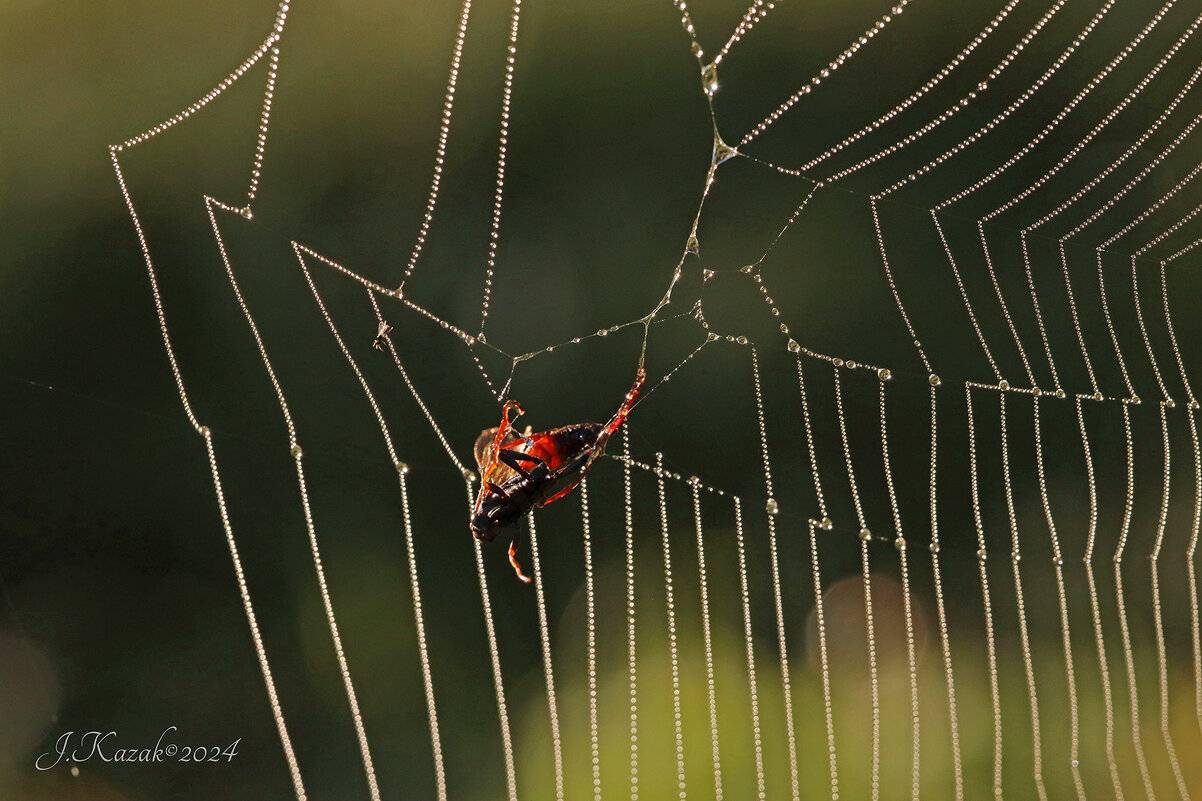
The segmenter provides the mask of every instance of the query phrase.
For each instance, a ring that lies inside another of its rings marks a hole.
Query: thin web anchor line
[[[741,155],[722,142],[715,129],[715,149],[697,214],[694,220],[693,229],[680,262],[677,266],[668,289],[661,301],[644,318],[625,325],[642,324],[645,328],[640,361],[641,366],[645,354],[650,325],[654,322],[660,311],[670,302],[673,288],[681,276],[684,260],[691,253],[696,253],[696,227],[707,195],[712,184],[717,167],[731,157]],[[510,42],[506,64],[505,98],[503,104],[501,141],[498,165],[498,176],[497,189],[494,207],[493,232],[491,237],[490,254],[495,252],[500,216],[500,199],[503,188],[505,156],[508,141],[509,99],[512,88],[513,70],[515,63],[517,29],[520,16],[520,0],[516,0],[510,27]],[[413,255],[414,262],[419,254],[432,214],[432,209],[437,200],[437,188],[441,172],[443,147],[449,130],[449,119],[454,97],[454,84],[457,78],[462,45],[462,37],[456,42],[456,56],[453,60],[451,77],[449,81],[443,124],[440,134],[440,154],[436,161],[436,170],[435,179],[428,201],[429,208],[418,243]],[[323,259],[349,275],[381,292],[401,299],[406,305],[456,333],[470,347],[476,344],[486,344],[482,326],[480,334],[472,336],[432,314],[406,298],[401,290],[388,290],[375,284],[328,260]],[[503,398],[508,391],[509,381],[499,392],[495,390],[485,368],[473,354],[490,388],[498,398]],[[693,30],[687,9],[683,2],[678,2],[677,6],[683,15],[682,20],[686,30],[692,36]],[[703,75],[703,83],[707,95],[711,101],[711,116],[712,114],[712,95],[717,86]],[[755,2],[748,13],[751,19],[762,19],[767,13],[766,8],[757,12]],[[805,200],[786,224],[786,228],[794,221],[805,205]],[[487,317],[489,289],[486,285],[483,319]],[[532,353],[512,358],[513,364],[538,354]],[[461,27],[466,24],[468,6],[465,4]],[[490,255],[489,282],[493,271],[494,259]],[[624,326],[617,326],[602,330],[608,332]],[[647,391],[644,396],[649,395],[659,384]],[[737,29],[732,41],[737,40],[739,34]],[[695,47],[695,53],[700,59],[701,53]],[[579,342],[581,338],[571,340],[572,344]],[[849,52],[854,52],[858,45],[851,48]],[[603,335],[601,330],[596,335]],[[512,381],[512,365],[510,381]],[[883,26],[878,24],[877,29]],[[543,352],[551,350],[547,348]],[[666,380],[667,375],[661,381]]]

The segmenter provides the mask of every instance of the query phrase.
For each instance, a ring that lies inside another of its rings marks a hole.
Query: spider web
[[[252,79],[264,86],[245,191],[226,197],[202,194],[207,224],[265,395],[247,399],[219,383],[202,401],[257,405],[256,431],[285,449],[291,464],[260,479],[290,486],[310,560],[361,769],[343,766],[336,786],[378,797],[842,797],[1187,798],[1199,792],[1202,680],[1196,562],[1202,487],[1194,371],[1191,261],[1198,239],[1199,14],[1178,0],[1151,9],[1106,2],[1007,3],[963,12],[951,51],[908,58],[951,11],[922,0],[840,13],[757,1],[745,9],[663,4],[671,94],[683,96],[679,169],[665,246],[596,268],[619,251],[598,232],[630,222],[612,208],[591,212],[580,267],[536,273],[532,233],[556,228],[555,210],[528,202],[526,164],[549,170],[539,148],[520,145],[527,28],[534,27],[531,62],[554,71],[563,44],[547,39],[548,11],[516,0],[504,13],[464,0],[455,21],[429,184],[410,245],[383,256],[324,233],[322,218],[303,236],[259,208],[271,185],[267,143],[281,81],[288,3],[281,4],[268,37],[224,80],[180,113],[112,148],[111,159],[143,253],[165,347],[185,414],[201,438],[238,587],[295,797],[312,794],[271,663],[276,647],[257,625],[254,584],[239,555],[240,522],[226,495],[252,497],[260,488],[229,486],[217,435],[188,378],[199,348],[172,335],[181,298],[170,292],[125,167],[133,153]],[[517,396],[547,427],[610,415],[644,357],[651,378],[619,442],[575,494],[529,520],[531,592],[515,583],[498,547],[480,546],[463,531],[477,481],[467,454],[477,431],[496,423],[490,402]],[[341,586],[325,572],[352,489],[337,483],[322,455],[348,444],[372,457],[405,565],[418,705],[375,710],[356,688],[381,681],[351,668],[379,629],[345,637],[336,614]],[[611,165],[658,133],[648,126],[580,148],[609,154]],[[387,729],[425,727],[421,756],[372,748]],[[466,653],[439,638],[442,626],[473,626],[479,646]],[[469,101],[490,108],[492,155],[481,169],[478,115]],[[810,31],[786,70],[775,38]],[[313,400],[313,382],[340,375],[337,403]],[[581,408],[561,396],[566,385],[588,386]],[[548,148],[548,130],[531,121],[529,136]],[[463,260],[461,240],[487,244]]]

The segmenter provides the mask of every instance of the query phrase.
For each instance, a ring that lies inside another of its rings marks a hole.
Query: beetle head
[[[502,495],[482,490],[483,496],[476,505],[476,510],[471,519],[470,526],[473,536],[483,542],[492,542],[496,537],[499,530],[517,521],[523,515],[520,508]]]
[[[496,528],[486,511],[482,510],[472,516],[470,527],[473,535],[476,539],[486,543],[491,542],[496,538]]]

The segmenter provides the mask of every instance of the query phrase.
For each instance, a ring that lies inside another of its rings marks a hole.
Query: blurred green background
[[[9,2],[0,5],[0,219],[0,393],[5,431],[0,499],[0,799],[255,799],[291,797],[291,787],[223,539],[203,445],[184,417],[162,344],[145,270],[106,148],[158,123],[217,85],[271,30],[271,3]],[[746,498],[747,554],[768,798],[790,794],[759,440],[748,346],[716,341],[663,384],[655,383],[706,339],[689,312],[699,300],[713,332],[750,337],[760,359],[779,520],[781,580],[804,798],[827,797],[830,783],[806,520],[817,513],[791,356],[778,324],[811,350],[890,368],[890,448],[911,567],[919,683],[923,797],[951,798],[953,779],[946,690],[929,557],[927,379],[884,280],[866,198],[961,141],[1027,88],[1103,5],[1070,1],[979,100],[926,140],[817,194],[763,262],[761,275],[782,315],[774,318],[741,268],[762,255],[813,183],[744,158],[723,164],[699,224],[700,249],[647,343],[653,393],[629,421],[631,455]],[[425,209],[459,5],[337,1],[290,10],[255,222],[219,217],[230,258],[296,417],[323,558],[384,798],[434,798],[435,788],[398,495],[374,417],[316,307],[288,243],[294,240],[386,286],[401,280]],[[471,354],[500,386],[519,355],[511,387],[535,429],[609,416],[631,382],[642,328],[586,336],[643,317],[663,295],[691,228],[714,141],[696,64],[671,3],[525,3],[522,12],[501,235],[486,334],[502,353],[468,348],[431,321],[383,301],[402,360],[460,460],[498,412]],[[202,197],[242,204],[265,76],[261,65],[195,118],[123,156],[122,165],[149,238],[180,365],[199,419],[212,428],[233,526],[310,799],[365,798],[366,785],[313,570],[283,421],[214,244]],[[991,380],[926,209],[984,175],[1037,133],[1149,20],[1152,8],[1119,2],[1057,75],[995,134],[880,207],[899,290],[942,383],[939,467],[941,552],[968,797],[992,792],[992,721],[961,382]],[[410,476],[414,530],[451,798],[502,799],[506,781],[461,479],[386,357],[370,349],[376,321],[360,287],[337,273],[314,269],[314,279],[378,397]],[[1148,567],[1162,502],[1163,456],[1156,404],[1133,407],[1137,490],[1121,599],[1113,588],[1126,470],[1119,405],[1088,410],[1101,505],[1095,559],[1122,784],[1136,798],[1143,788],[1134,750],[1118,604],[1127,604],[1149,774],[1161,798],[1177,793],[1159,725],[1160,686]],[[475,333],[484,293],[509,5],[478,0],[472,9],[441,192],[430,236],[406,292],[435,315]],[[877,118],[937,72],[1000,11],[1001,3],[919,0],[745,152],[793,168]],[[871,735],[858,524],[846,478],[829,364],[805,359],[817,452],[834,530],[819,537],[842,797],[868,797]],[[878,539],[870,547],[881,694],[881,797],[909,798],[912,721],[895,531],[881,469],[876,377],[845,372],[844,401],[865,515]],[[725,59],[714,104],[718,128],[732,144],[880,17],[881,3],[782,2]],[[1049,533],[1037,487],[1029,397],[1013,396],[1008,419],[1026,607],[1049,795],[1070,796],[1068,696]],[[1087,583],[1088,485],[1073,408],[1042,401],[1048,494],[1063,550],[1081,720],[1081,770],[1089,797],[1110,795],[1102,686]],[[1184,2],[1024,162],[942,217],[983,328],[1009,381],[1027,385],[971,224],[1052,166],[1145,75],[1194,17]],[[1002,475],[997,404],[974,395],[1000,680],[1007,798],[1034,798],[1031,722]],[[654,478],[634,474],[640,798],[677,795],[662,544]],[[603,797],[626,797],[630,780],[622,469],[608,459],[589,478],[597,599]],[[580,503],[574,496],[538,515],[569,798],[591,792]],[[1048,187],[987,229],[1000,283],[1042,388],[1050,388],[1014,230],[1043,215],[1106,166],[1147,128],[1198,65],[1202,47],[1191,38],[1150,86]],[[1170,414],[1172,491],[1160,573],[1171,730],[1193,793],[1202,792],[1185,553],[1192,533],[1194,470],[1183,402]],[[725,797],[754,797],[752,733],[731,503],[703,497]],[[551,747],[534,594],[514,579],[497,543],[485,550],[513,728],[520,796],[552,797]],[[687,486],[668,482],[689,795],[713,793],[693,511]],[[1125,393],[1101,313],[1092,249],[1186,175],[1202,152],[1192,138],[1069,251],[1086,337],[1105,393]],[[1048,8],[1025,0],[917,110],[816,169],[818,179],[875,152],[968,93]],[[34,767],[64,732],[115,731],[122,747],[147,747],[172,725],[179,746],[240,745],[230,763]],[[1107,256],[1108,289],[1131,379],[1144,399],[1159,398],[1131,303],[1126,254],[1195,206],[1185,191]],[[1054,238],[1034,236],[1029,246],[1061,383],[1070,394],[1090,387],[1068,311]],[[1145,166],[1202,107],[1192,93],[1161,132],[1050,235],[1065,233]],[[1187,370],[1197,368],[1199,273],[1182,258],[1168,278]],[[746,9],[725,0],[689,4],[704,49],[717,52]],[[1171,394],[1182,400],[1152,270],[1140,275],[1153,338]],[[1188,224],[1151,254],[1161,259],[1199,235]]]

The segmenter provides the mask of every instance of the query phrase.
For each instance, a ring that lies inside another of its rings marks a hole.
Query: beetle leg
[[[622,424],[633,407],[646,378],[645,368],[640,367],[637,371],[635,381],[625,397],[623,403],[617,412],[600,432],[594,445],[594,450],[600,453],[604,448],[608,440],[612,435]]]
[[[514,412],[514,418],[523,414],[524,410],[516,400],[509,400],[503,406],[501,423],[498,428],[491,450],[492,456],[487,466],[483,471],[481,476],[486,482],[497,466],[499,454],[502,449],[504,440],[513,431],[509,413]]]
[[[519,521],[515,526],[515,532],[510,544],[508,551],[508,558],[518,578],[525,583],[531,583],[532,579],[524,574],[520,565],[516,558],[516,552],[521,543],[521,526]]]
[[[573,490],[579,483],[581,475],[550,498],[544,501],[539,507],[545,506],[561,498]]]
[[[491,482],[485,482],[485,487],[491,492],[507,499],[508,500],[512,500],[508,494],[499,486]]]
[[[530,474],[520,463],[523,462],[530,464],[546,466],[545,462],[541,458],[518,452],[510,448],[508,449],[501,449],[498,454],[499,460],[516,471],[527,480],[532,480]]]

